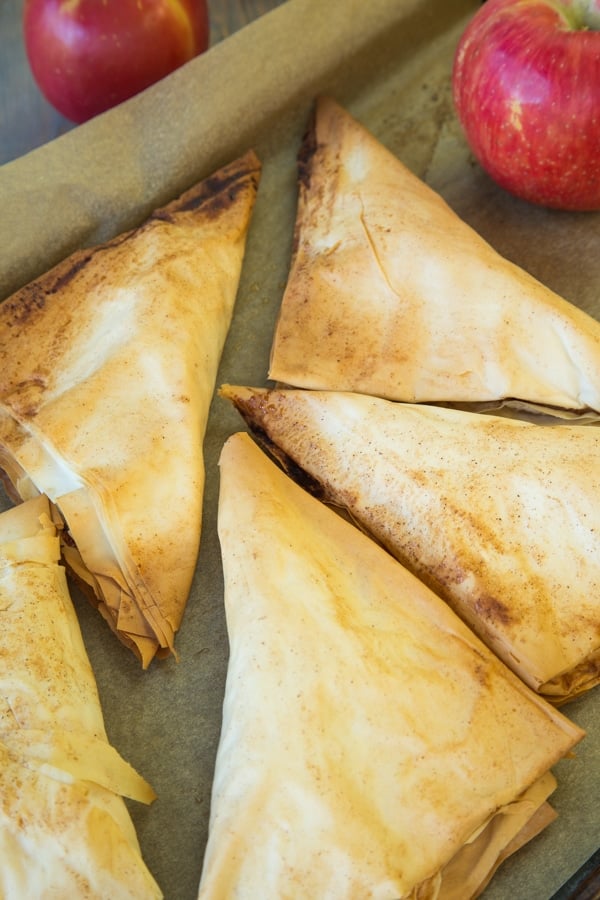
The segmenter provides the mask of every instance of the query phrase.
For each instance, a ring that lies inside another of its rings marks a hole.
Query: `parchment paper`
[[[4,297],[79,246],[96,243],[140,222],[149,211],[252,145],[265,165],[234,317],[217,382],[265,384],[272,332],[288,268],[296,201],[296,153],[316,93],[331,93],[412,169],[442,193],[451,205],[500,251],[600,319],[600,215],[555,213],[526,205],[500,191],[474,164],[464,142],[451,104],[450,75],[453,51],[460,32],[480,3],[468,0],[290,0],[139,96],[0,169],[1,220],[0,297]],[[207,478],[202,546],[195,580],[177,645],[182,661],[169,660],[143,672],[130,653],[116,641],[95,611],[74,590],[73,595],[101,695],[109,734],[116,747],[153,784],[159,798],[151,808],[130,804],[145,858],[169,900],[193,900],[196,895],[206,838],[212,774],[219,732],[227,655],[219,548],[216,530],[219,452],[226,437],[243,425],[226,401],[214,398],[205,446]],[[600,695],[597,690],[563,710],[589,732],[574,757],[556,767],[559,786],[553,800],[560,818],[525,849],[505,863],[484,895],[487,900],[547,900],[600,846]]]

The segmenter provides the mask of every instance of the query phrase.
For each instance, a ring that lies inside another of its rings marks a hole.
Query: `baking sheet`
[[[252,145],[264,166],[234,318],[217,382],[265,384],[271,338],[289,262],[296,197],[296,153],[316,93],[331,93],[411,168],[443,194],[451,205],[500,251],[600,319],[600,215],[550,212],[525,205],[497,189],[471,160],[454,115],[449,88],[453,50],[464,25],[480,4],[471,0],[335,0],[289,0],[138,97],[0,169],[0,191],[4,213],[1,223],[0,297],[4,297],[79,246],[93,244],[138,223],[150,210]],[[196,896],[207,832],[212,774],[219,733],[227,654],[220,559],[216,527],[219,452],[228,434],[243,427],[233,408],[215,396],[205,443],[207,478],[202,544],[195,580],[177,644],[181,660],[156,663],[145,673],[76,590],[73,594],[102,699],[109,736],[117,748],[153,784],[159,798],[151,808],[129,804],[147,862],[169,900],[192,900]],[[574,758],[555,767],[559,785],[553,801],[560,818],[521,852],[504,864],[485,893],[486,900],[547,900],[600,846],[600,695],[597,690],[563,710],[589,732]]]

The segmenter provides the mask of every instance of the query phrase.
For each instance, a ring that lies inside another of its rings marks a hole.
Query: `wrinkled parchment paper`
[[[152,209],[252,146],[264,165],[235,315],[217,383],[265,384],[272,332],[288,268],[296,200],[296,153],[316,93],[331,93],[412,169],[443,194],[450,204],[499,250],[566,297],[600,319],[600,215],[551,212],[523,204],[497,189],[472,161],[453,113],[450,91],[451,60],[458,36],[480,3],[471,0],[289,0],[139,96],[0,169],[1,221],[0,295],[1,299],[79,246],[93,244],[139,223]],[[226,437],[243,425],[227,402],[214,398],[206,441],[207,484],[202,546],[194,585],[177,643],[181,659],[156,663],[145,673],[76,590],[73,594],[102,699],[109,735],[116,747],[153,784],[159,798],[151,808],[130,805],[146,861],[169,900],[192,900],[196,897],[207,830],[212,773],[219,734],[227,654],[219,548],[216,530],[219,452]],[[574,757],[556,767],[559,786],[552,801],[560,816],[541,836],[504,864],[485,893],[486,900],[548,900],[600,846],[600,695],[597,691],[563,709],[589,733]]]

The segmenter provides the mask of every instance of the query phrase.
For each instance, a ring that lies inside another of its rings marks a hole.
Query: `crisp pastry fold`
[[[529,686],[559,704],[594,687],[600,680],[600,465],[600,430],[594,425],[542,425],[491,415],[426,405],[405,404],[353,393],[292,390],[269,390],[224,385],[221,392],[235,404],[248,423],[297,478],[300,472],[327,501],[347,509],[356,522],[434,589]]]
[[[151,786],[111,747],[106,734],[98,692],[69,593],[64,567],[59,564],[60,546],[48,499],[41,495],[0,514],[0,753],[0,897],[13,898],[87,897],[138,900],[163,896],[142,859],[134,827],[122,797],[126,796],[148,804],[155,796]]]
[[[259,449],[248,434],[232,434],[221,451],[218,525],[223,559],[227,623],[230,645],[222,729],[217,755],[207,847],[199,889],[199,898],[395,898],[466,900],[479,894],[504,856],[553,818],[546,801],[556,782],[549,769],[583,737],[581,730],[531,691],[484,646],[442,600],[362,532],[297,485]]]
[[[299,157],[299,190],[293,254],[272,345],[269,378],[282,384],[305,388],[354,391],[409,402],[510,404],[527,409],[544,409],[561,416],[597,415],[600,411],[600,323],[500,255],[450,209],[441,196],[411,172],[365,128],[332,99],[320,97]]]
[[[181,622],[194,573],[200,539],[204,482],[203,439],[219,361],[232,316],[260,172],[260,162],[251,151],[157,211],[140,227],[103,245],[78,252],[10,297],[0,307],[0,461],[12,499],[24,499],[43,492],[55,503],[65,522],[63,547],[66,563],[117,635],[147,667],[153,658],[174,652],[174,636]]]

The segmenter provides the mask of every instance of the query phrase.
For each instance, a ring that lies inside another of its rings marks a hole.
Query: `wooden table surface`
[[[0,0],[0,164],[10,161],[51,140],[75,126],[53,109],[40,92],[32,77],[24,50],[21,21],[24,0]],[[212,45],[220,41],[254,19],[281,4],[284,0],[209,0]]]

